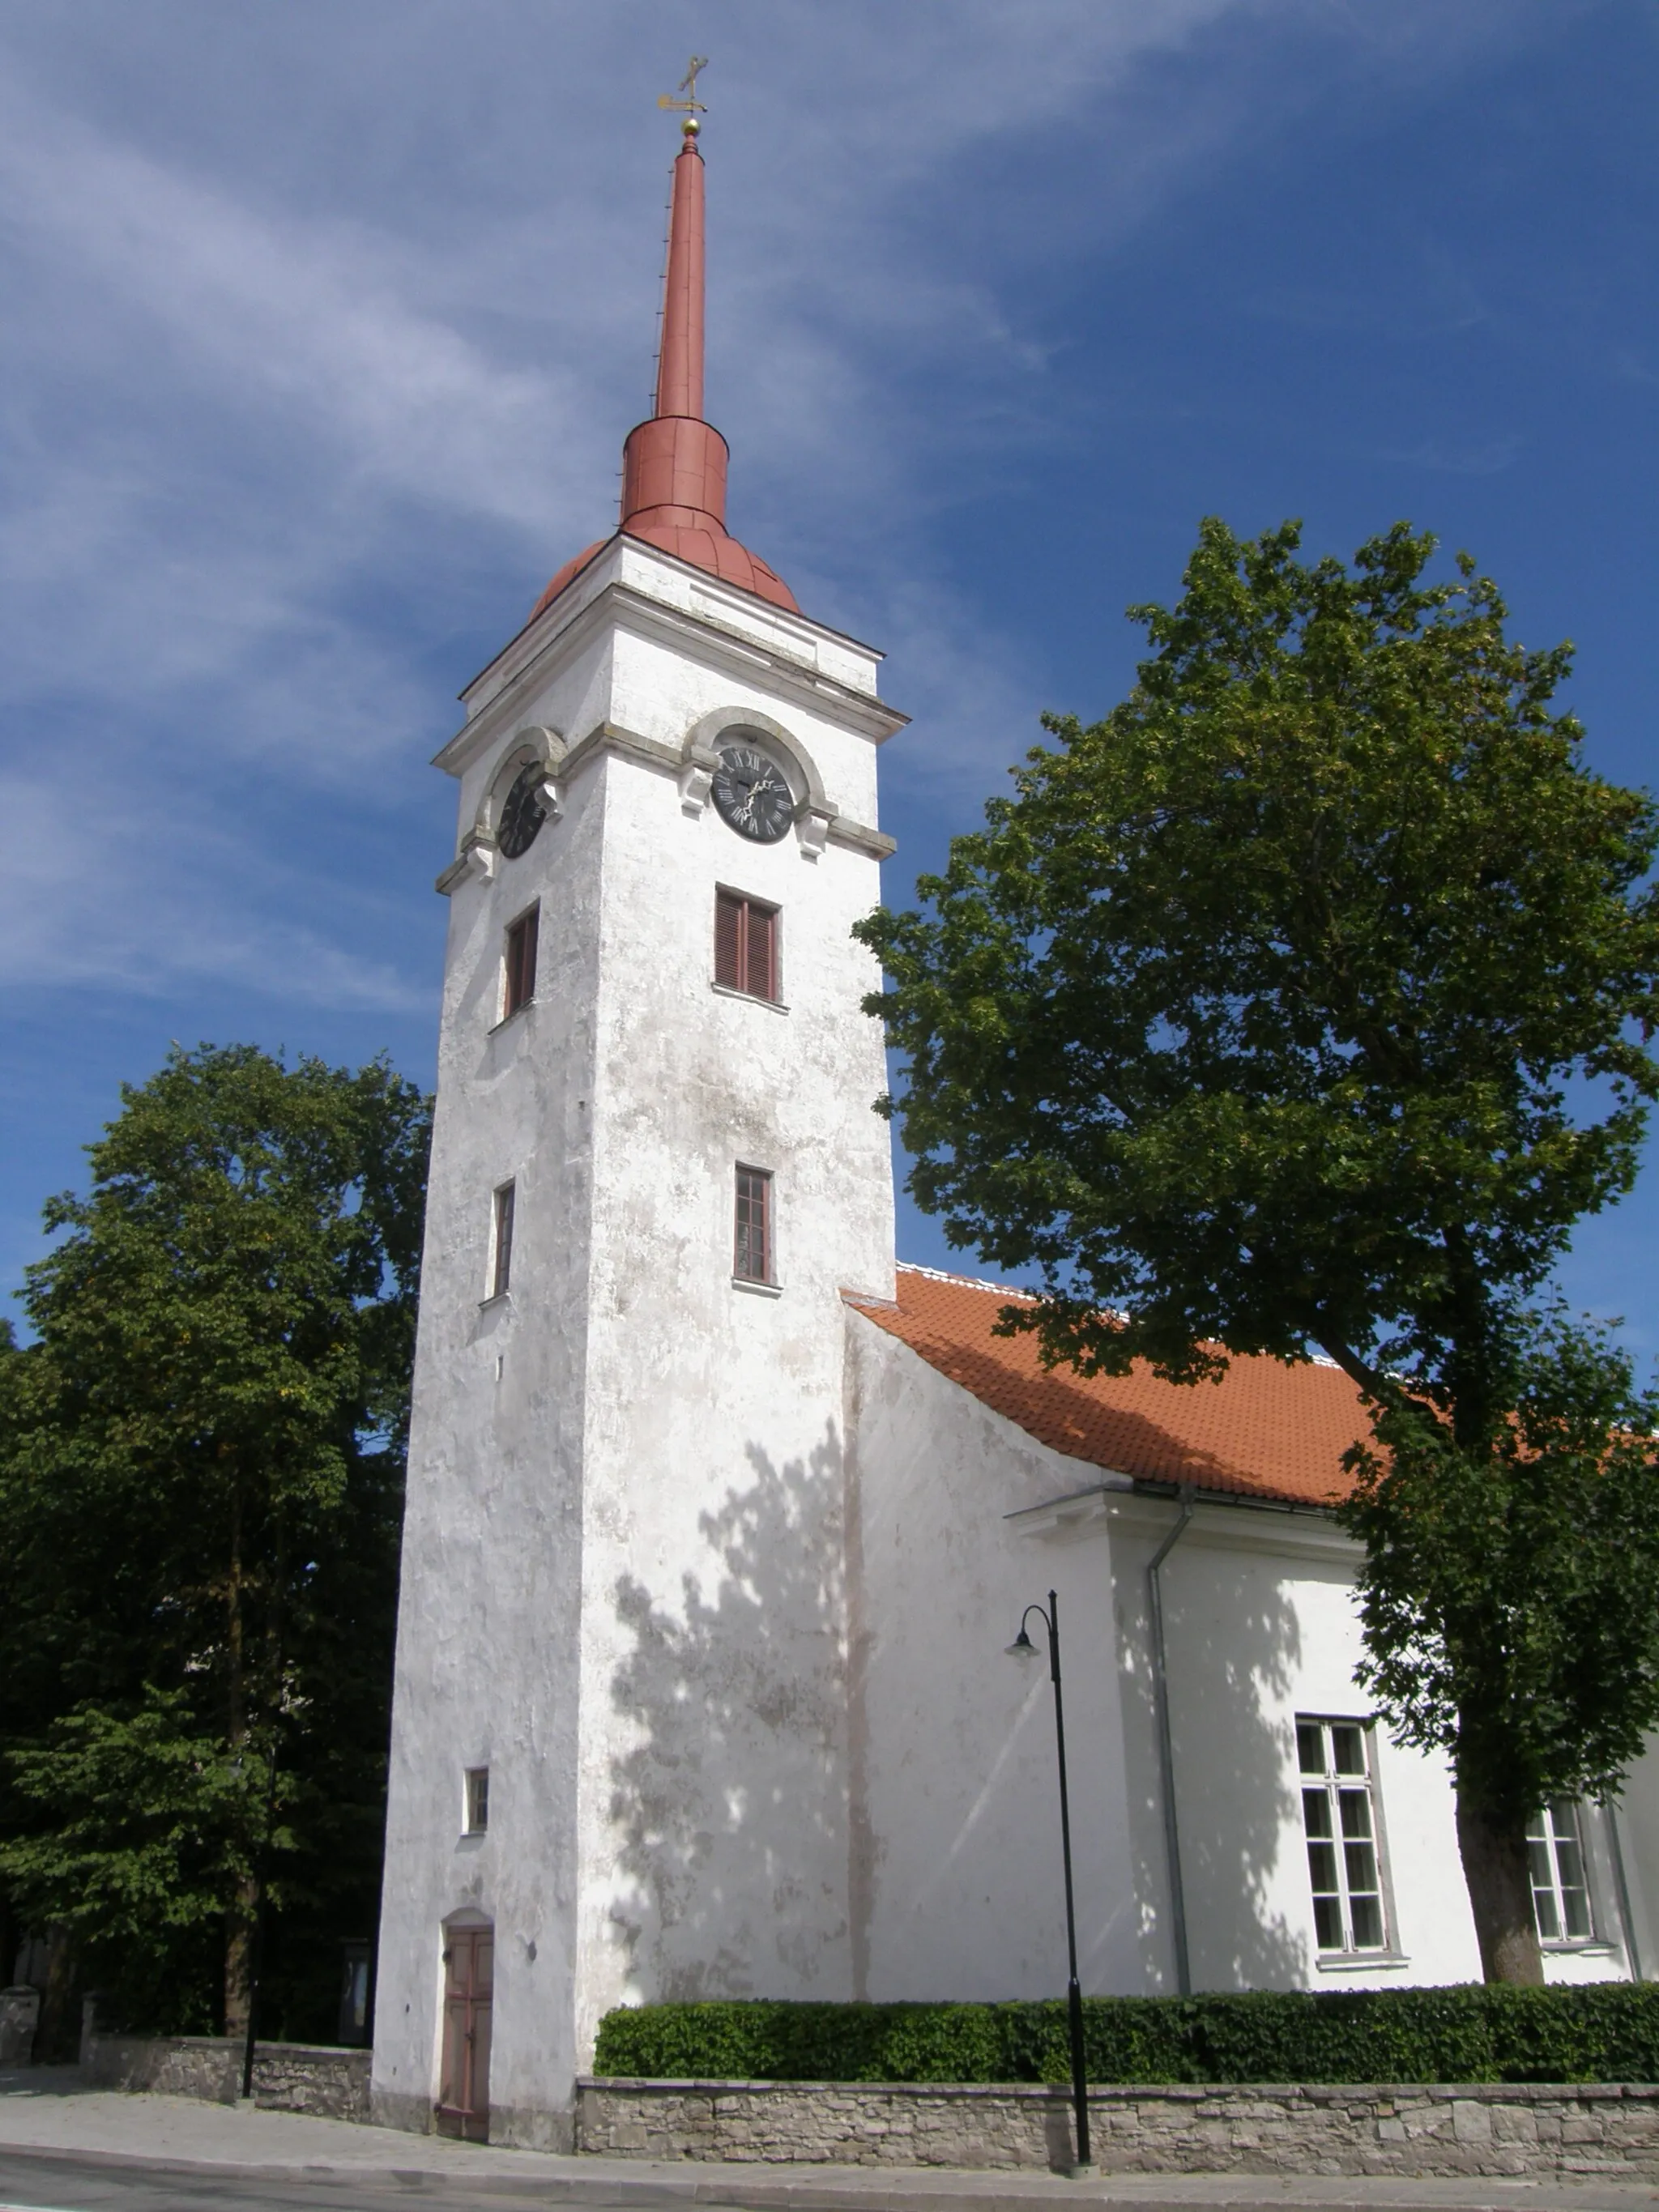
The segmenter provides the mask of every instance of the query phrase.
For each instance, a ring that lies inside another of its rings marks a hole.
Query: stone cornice
[[[1362,1548],[1340,1528],[1328,1509],[1284,1503],[1241,1493],[1197,1491],[1194,1494],[1194,1513],[1186,1542],[1230,1550],[1263,1552],[1352,1569]],[[1025,1535],[1044,1540],[1114,1530],[1156,1540],[1167,1534],[1181,1494],[1173,1486],[1146,1484],[1109,1471],[1094,1486],[1006,1516],[1007,1525]]]
[[[721,623],[712,612],[694,613],[665,602],[614,578],[541,645],[532,646],[501,688],[437,753],[434,765],[459,775],[483,749],[525,712],[532,696],[607,623],[624,624],[737,675],[762,670],[778,695],[829,716],[843,726],[880,744],[906,725],[908,719],[872,695],[847,685],[749,633]],[[523,635],[527,642],[533,637],[533,626]]]
[[[557,763],[558,785],[564,787],[604,754],[613,755],[678,781],[687,765],[684,750],[606,721],[597,726],[563,750]],[[447,896],[473,876],[485,881],[494,872],[494,840],[474,829],[467,832],[457,858],[435,878],[434,890]],[[897,849],[895,839],[838,813],[827,817],[826,841],[880,860]]]

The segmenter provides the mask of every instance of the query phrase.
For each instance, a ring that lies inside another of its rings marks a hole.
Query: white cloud
[[[331,1006],[401,1006],[411,983],[350,947],[355,920],[273,811],[246,805],[250,759],[271,792],[396,807],[449,712],[413,643],[478,623],[484,590],[504,634],[552,568],[606,521],[621,435],[646,402],[667,127],[650,103],[694,37],[708,46],[716,414],[735,442],[733,524],[786,571],[822,578],[825,601],[874,609],[923,720],[895,785],[987,787],[1036,732],[1033,672],[910,560],[927,511],[961,495],[961,452],[994,444],[1006,469],[1057,435],[1044,381],[1049,336],[1009,307],[1012,278],[1123,234],[1284,105],[1312,97],[1318,71],[1265,84],[1259,57],[1292,33],[1345,68],[1409,71],[1486,35],[1504,11],[1401,0],[1381,51],[1373,12],[1277,0],[849,0],[831,8],[732,0],[525,9],[521,0],[306,0],[228,12],[215,0],[82,0],[73,12],[0,8],[0,277],[8,286],[0,568],[11,617],[0,680],[11,714],[9,842],[29,851],[0,885],[0,959],[11,979],[152,988],[211,975]],[[61,790],[38,757],[43,727],[98,763],[77,861],[61,856]],[[65,927],[91,877],[98,930]],[[410,848],[408,881],[428,880],[432,853]]]

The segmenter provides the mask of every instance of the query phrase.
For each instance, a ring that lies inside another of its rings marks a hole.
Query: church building
[[[703,416],[704,166],[692,112],[676,163],[656,411],[627,436],[619,526],[558,570],[524,627],[465,691],[465,722],[437,757],[459,787],[456,855],[437,880],[450,911],[404,1549],[374,2061],[375,2116],[396,2126],[568,2148],[574,2085],[610,2008],[678,1998],[993,1999],[1063,1995],[1066,1967],[1049,1670],[1005,1656],[1028,1605],[1059,1594],[1081,1977],[1088,1994],[1443,1984],[1480,1978],[1445,1763],[1392,1745],[1356,1685],[1355,1549],[1328,1515],[1364,1413],[1339,1370],[1241,1358],[1216,1386],[1042,1372],[1031,1340],[993,1334],[1011,1289],[896,1263],[882,1032],[860,1006],[881,979],[850,928],[880,900],[879,758],[906,719],[882,696],[880,653],[803,614],[786,582],[726,531],[727,443]],[[1552,1981],[1642,1976],[1659,1962],[1659,1772],[1650,1756],[1617,1808],[1558,1803],[1536,1825],[1532,1880]]]

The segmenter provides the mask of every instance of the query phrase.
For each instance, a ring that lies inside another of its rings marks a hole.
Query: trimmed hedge
[[[1404,1990],[1217,1994],[1182,1998],[1099,1998],[1085,2002],[1089,2079],[1103,2083],[1652,2081],[1659,2080],[1659,1984],[1606,1984],[1539,1989],[1475,1985]],[[1064,2082],[1070,2075],[1066,2005],[1061,2002],[857,2004],[735,2001],[614,2009],[600,2023],[594,2069],[601,2076],[852,2081]]]

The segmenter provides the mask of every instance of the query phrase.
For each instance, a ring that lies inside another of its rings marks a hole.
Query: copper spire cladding
[[[654,413],[629,433],[625,442],[620,531],[775,605],[797,611],[795,598],[782,580],[726,532],[725,520],[728,447],[721,434],[703,419],[705,260],[704,172],[696,115],[685,114],[682,148],[673,167],[669,245]],[[550,603],[609,541],[601,539],[558,571],[537,605],[537,614]]]

